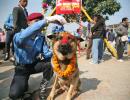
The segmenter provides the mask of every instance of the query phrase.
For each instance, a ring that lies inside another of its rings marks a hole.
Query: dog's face
[[[77,42],[76,44],[76,38],[68,32],[60,32],[57,36],[56,34],[54,45],[53,49],[54,47],[54,52],[55,52],[59,59],[59,60],[63,60],[67,58],[67,59],[71,59],[74,53],[75,55],[76,51],[76,46]]]

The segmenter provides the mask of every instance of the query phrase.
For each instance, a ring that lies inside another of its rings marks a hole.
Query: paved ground
[[[121,62],[116,61],[116,59],[111,57],[109,54],[105,54],[104,58],[105,60],[105,61],[98,65],[94,65],[89,63],[91,61],[85,59],[85,54],[83,53],[81,57],[78,59],[80,72],[81,84],[81,94],[74,99],[75,100],[130,100],[130,57],[125,57],[125,61],[121,63]],[[0,100],[7,100],[9,88],[13,75],[13,70],[14,66],[9,62],[5,62],[0,65]],[[41,74],[36,74],[32,76],[29,82],[30,87],[28,91],[32,91],[38,88],[41,78]],[[56,100],[64,100],[66,93],[64,93],[56,98]]]

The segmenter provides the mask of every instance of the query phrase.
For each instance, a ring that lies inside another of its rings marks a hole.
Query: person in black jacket
[[[101,62],[102,61],[103,51],[103,38],[105,35],[105,28],[106,24],[105,26],[105,20],[102,16],[98,15],[95,15],[94,18],[94,25],[92,29],[92,43],[93,41],[92,48],[92,63],[97,64]]]
[[[27,21],[28,13],[26,9],[27,3],[28,5],[28,0],[19,0],[19,4],[18,7],[14,7],[13,10],[13,14],[12,12],[13,18],[13,26],[14,30],[13,31],[13,35],[16,33],[20,32],[22,28],[23,29],[24,29],[28,27]],[[12,61],[14,61],[14,57],[13,57],[9,59]],[[5,55],[5,57],[9,57],[7,56]],[[12,47],[13,49],[13,44]]]
[[[28,0],[19,0],[19,4],[18,7],[14,7],[13,12],[13,23],[15,32],[18,32],[22,30],[20,29],[24,29],[28,26],[27,22],[27,19],[28,13],[25,7],[27,6],[28,2]]]
[[[125,18],[122,18],[122,23],[117,27],[116,31],[117,35],[116,40],[116,47],[117,51],[118,59],[119,62],[123,62],[123,55],[125,46],[128,40],[128,26],[129,26],[128,22],[128,18],[127,17],[123,17]]]

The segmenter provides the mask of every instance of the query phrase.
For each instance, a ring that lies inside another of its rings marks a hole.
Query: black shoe
[[[9,53],[5,53],[5,56],[4,61],[7,61],[9,58]]]
[[[32,97],[32,93],[25,93],[21,100],[33,100]]]

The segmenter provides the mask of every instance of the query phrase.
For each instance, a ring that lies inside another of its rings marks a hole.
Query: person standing
[[[13,22],[13,18],[12,14],[9,14],[8,18],[7,19],[4,24],[4,28],[6,32],[6,36],[5,49],[5,55],[4,59],[5,61],[9,59],[10,57],[10,46],[12,42],[13,38],[13,29],[14,31]],[[12,55],[14,51],[13,50],[13,46],[12,49]]]
[[[16,33],[21,31],[21,29],[24,29],[28,26],[27,21],[28,13],[26,9],[27,3],[28,5],[28,0],[19,0],[19,4],[18,7],[14,7],[13,10],[13,14],[12,12],[13,18],[13,26],[14,30],[13,31],[13,35]],[[12,56],[10,60],[12,61],[16,60],[14,58],[14,54],[13,57]],[[12,47],[13,49],[13,44]]]
[[[51,22],[58,21],[62,23],[64,19],[62,16],[57,16],[59,15],[48,17],[45,19],[43,19],[43,15],[40,13],[33,13],[28,16],[29,25],[30,26],[20,32],[19,32],[14,35],[14,54],[16,59],[15,62],[15,72],[10,88],[9,97],[14,100],[21,98],[24,94],[25,90],[26,92],[28,88],[28,81],[31,74],[40,73],[38,72],[43,72],[43,79],[40,85],[40,92],[39,96],[41,100],[46,100],[47,95],[46,93],[46,89],[50,79],[52,77],[53,73],[51,63],[50,61],[52,56],[52,53],[49,48],[46,41],[45,37],[41,32],[44,27],[49,23]]]
[[[113,30],[112,28],[108,34],[108,37],[107,38],[110,44],[114,47],[115,47],[115,35],[113,31]]]
[[[124,50],[126,43],[128,40],[128,19],[129,18],[126,17],[122,18],[122,22],[116,30],[117,35],[116,42],[116,46],[118,58],[118,61],[123,62],[123,56]]]
[[[92,29],[92,62],[90,63],[96,64],[100,63],[102,61],[103,51],[103,38],[105,33],[105,29],[106,25],[105,24],[105,20],[102,16],[98,15],[95,15],[94,18],[94,25]]]
[[[87,31],[88,35],[86,39],[87,44],[86,53],[86,59],[90,59],[91,57],[91,53],[92,49],[91,51],[92,47],[92,35],[91,28],[91,24],[92,23],[88,22]]]
[[[28,13],[26,9],[27,3],[28,5],[28,0],[19,0],[19,4],[18,7],[14,7],[13,10],[13,19],[14,33],[20,32],[22,28],[23,29],[24,29],[28,26],[27,21]]]

